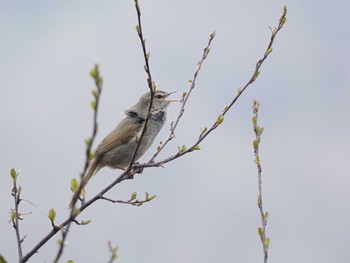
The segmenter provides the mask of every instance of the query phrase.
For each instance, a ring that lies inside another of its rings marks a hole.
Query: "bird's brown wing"
[[[101,156],[102,155],[110,150],[128,142],[137,136],[143,125],[137,122],[132,122],[128,121],[127,125],[122,125],[122,123],[106,136],[102,141],[97,147],[95,153],[95,157]]]

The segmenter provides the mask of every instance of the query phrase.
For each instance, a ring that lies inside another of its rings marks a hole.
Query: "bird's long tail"
[[[81,194],[88,182],[95,173],[100,169],[98,166],[98,164],[96,158],[94,158],[90,163],[88,167],[88,169],[86,175],[83,179],[80,185],[81,185],[80,188],[81,190],[76,192],[73,197],[70,203],[69,204],[69,208],[72,208],[74,203],[77,201]]]

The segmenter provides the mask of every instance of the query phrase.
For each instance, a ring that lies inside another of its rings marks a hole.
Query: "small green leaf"
[[[201,149],[199,145],[195,145],[197,146],[193,147],[193,150],[201,150]]]
[[[227,111],[228,109],[228,105],[226,104],[223,109],[223,111]]]
[[[146,56],[147,60],[149,60],[150,56],[150,52],[148,52]]]
[[[256,150],[258,148],[259,144],[258,140],[254,140],[253,143],[254,150]]]
[[[255,115],[252,119],[253,124],[256,124],[257,122],[257,117]]]
[[[95,79],[96,79],[98,78],[100,74],[99,73],[99,66],[97,65],[95,65],[94,69],[90,71],[90,76]]]
[[[73,215],[75,217],[77,217],[80,213],[81,212],[79,208],[75,207],[77,208],[74,208]]]
[[[218,126],[219,125],[224,121],[224,115],[219,115],[216,122]]]
[[[90,220],[85,220],[81,221],[82,226],[83,225],[86,225],[90,223],[92,221]]]
[[[10,174],[14,181],[15,180],[17,179],[17,175],[18,175],[15,169],[13,167],[10,171]]]
[[[138,34],[140,34],[140,29],[139,25],[136,25],[135,28]]]
[[[268,212],[265,212],[264,216],[264,220],[267,221],[269,213],[268,215]]]
[[[48,216],[51,222],[53,223],[56,217],[56,213],[54,209],[53,208],[49,210]]]
[[[85,140],[86,146],[90,147],[88,146],[91,146],[92,142],[92,139],[90,138],[88,138]]]
[[[192,84],[193,80],[189,80],[189,83]]]
[[[73,178],[71,181],[70,188],[73,193],[76,193],[79,187],[79,183],[78,183],[77,179]]]
[[[98,96],[98,92],[95,88],[93,91],[92,89],[92,94],[96,99]]]
[[[181,153],[185,151],[186,151],[187,147],[184,145],[180,148],[179,149],[180,154]]]
[[[93,160],[95,156],[93,152],[89,152],[89,156],[88,157],[91,162],[92,158]]]
[[[11,222],[12,221],[14,221],[16,217],[16,214],[14,210],[11,210],[10,215]]]
[[[263,228],[259,227],[258,230],[259,236],[261,236],[265,233],[264,232]]]
[[[254,80],[260,75],[260,71],[257,71],[254,76]]]
[[[156,195],[154,195],[149,197],[145,200],[149,201],[154,200],[152,199],[156,198]]]
[[[269,248],[270,242],[270,238],[266,238],[264,241],[264,248],[267,249]]]
[[[267,51],[267,55],[269,55],[273,50],[273,48],[271,46]]]
[[[260,165],[260,161],[258,157],[257,156],[254,160],[254,162],[256,165]]]
[[[237,95],[240,95],[242,91],[243,90],[239,87],[237,90]]]
[[[201,136],[206,132],[208,128],[206,127],[202,128],[201,129],[201,135],[200,133]]]
[[[129,200],[129,202],[135,200],[137,197],[137,193],[135,192],[133,192]]]
[[[68,260],[67,263],[74,263],[74,261],[72,260]]]
[[[262,134],[264,130],[264,128],[262,127],[257,127],[257,135],[260,137]]]
[[[7,262],[4,257],[0,255],[0,263],[7,263]]]
[[[96,110],[96,107],[97,105],[95,100],[90,103],[92,109],[95,110]]]
[[[281,24],[284,25],[286,21],[286,17],[283,17],[281,21]]]

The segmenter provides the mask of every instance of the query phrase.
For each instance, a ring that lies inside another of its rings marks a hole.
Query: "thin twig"
[[[147,75],[147,81],[150,92],[151,97],[147,115],[144,124],[139,140],[133,155],[128,166],[127,171],[130,171],[134,162],[136,158],[137,153],[147,129],[153,103],[156,86],[152,79],[152,77],[149,63],[149,59],[150,55],[147,51],[144,38],[142,29],[141,16],[141,11],[139,5],[138,0],[134,0],[135,4],[136,12],[137,14],[138,24],[136,27],[137,32],[141,43],[144,59],[145,62],[144,69]],[[132,177],[128,172],[126,176]]]
[[[210,46],[215,36],[215,30],[210,36],[207,44],[203,51],[202,57],[198,63],[196,65],[196,69],[193,77],[190,81],[191,84],[189,89],[188,92],[183,93],[183,96],[181,102],[181,107],[178,115],[175,121],[171,123],[170,133],[167,139],[160,145],[159,146],[156,152],[152,157],[147,163],[153,163],[154,160],[158,155],[164,148],[175,136],[175,130],[177,127],[181,118],[182,118],[185,108],[186,105],[190,95],[195,87],[196,80],[199,73],[202,65],[204,61],[207,57],[210,51]]]
[[[23,257],[22,246],[23,239],[20,237],[20,233],[19,220],[22,219],[20,214],[19,211],[19,205],[21,201],[20,195],[21,193],[21,187],[17,188],[17,180],[18,172],[13,180],[13,184],[12,195],[14,199],[14,206],[15,204],[14,214],[12,217],[12,223],[15,230],[17,243],[18,252],[19,262],[21,261]]]
[[[262,167],[259,154],[259,149],[261,138],[263,131],[263,127],[258,127],[258,113],[260,105],[258,101],[254,100],[253,105],[253,119],[252,119],[255,136],[255,140],[253,142],[255,160],[253,161],[256,163],[258,171],[258,201],[257,201],[259,209],[262,225],[258,230],[262,245],[264,258],[264,263],[267,263],[268,255],[268,251],[270,243],[270,238],[266,238],[266,229],[268,214],[268,212],[265,212],[263,208],[262,182]]]
[[[86,145],[87,145],[86,149],[85,160],[83,171],[81,174],[81,182],[87,171],[89,165],[91,154],[92,146],[97,134],[98,128],[98,113],[100,98],[102,92],[103,84],[103,80],[100,75],[98,66],[96,65],[94,69],[92,70],[90,74],[93,78],[95,83],[96,89],[97,90],[93,91],[94,100],[92,103],[92,107],[94,111],[93,120],[93,127],[92,132],[91,139],[87,141]],[[71,224],[69,221],[65,229],[62,229],[62,236],[61,241],[59,245],[59,249],[55,258],[54,263],[58,262],[63,253],[65,242],[67,238]],[[77,199],[73,203],[72,207],[70,211],[70,218],[72,218],[74,213]],[[79,195],[82,190],[83,186],[81,183],[75,195]]]
[[[262,58],[258,60],[256,64],[255,69],[251,77],[241,90],[240,88],[236,95],[230,103],[224,108],[222,112],[218,117],[218,118],[212,125],[209,129],[205,129],[200,135],[198,139],[192,146],[158,162],[148,162],[140,164],[134,166],[140,168],[151,167],[156,167],[163,166],[164,164],[174,160],[198,149],[200,143],[220,125],[223,121],[226,114],[236,102],[239,98],[250,85],[254,83],[260,73],[260,69],[267,57],[271,54],[274,41],[278,33],[283,27],[286,21],[287,9],[285,5],[279,21],[277,28],[271,29],[272,31],[269,43],[266,49]]]

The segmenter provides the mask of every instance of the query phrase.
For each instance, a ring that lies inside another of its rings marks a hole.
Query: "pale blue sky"
[[[118,263],[227,262],[262,262],[262,254],[257,229],[260,225],[257,204],[257,173],[253,162],[251,112],[252,101],[257,98],[261,103],[260,124],[266,128],[262,140],[261,158],[264,170],[263,176],[264,204],[270,215],[267,231],[272,243],[269,263],[349,262],[350,256],[350,198],[349,129],[349,88],[350,27],[347,19],[348,1],[262,1],[252,0],[184,1],[141,1],[143,23],[147,46],[151,54],[151,71],[160,89],[181,92],[186,89],[210,33],[215,29],[217,34],[210,54],[201,71],[196,88],[176,137],[164,152],[163,157],[175,152],[178,146],[191,143],[197,138],[201,127],[210,125],[239,87],[247,81],[269,40],[270,34],[268,27],[276,25],[284,4],[289,7],[286,26],[277,38],[273,52],[264,65],[257,81],[241,98],[220,128],[201,145],[202,150],[169,164],[163,169],[149,169],[131,181],[119,185],[107,196],[117,199],[127,199],[133,191],[156,193],[157,199],[139,208],[98,202],[80,217],[93,221],[87,226],[73,226],[62,262],[72,259],[76,262],[108,262],[107,241],[120,246]],[[1,76],[0,117],[0,173],[3,179],[0,187],[0,253],[11,262],[16,262],[15,235],[7,214],[13,206],[9,170],[13,167],[23,170],[20,179],[24,197],[38,206],[23,202],[21,212],[32,212],[21,223],[22,234],[27,236],[23,244],[25,253],[52,228],[46,215],[51,207],[56,209],[58,223],[68,215],[67,205],[71,196],[69,185],[70,179],[79,175],[83,165],[84,139],[90,135],[92,112],[89,107],[93,83],[88,73],[99,62],[105,82],[101,103],[97,141],[101,140],[119,121],[121,112],[135,103],[140,95],[147,91],[140,44],[135,30],[136,18],[133,1],[82,1],[2,1],[0,12],[0,72]],[[87,190],[90,197],[118,176],[118,171],[103,169],[91,181]],[[29,262],[52,262],[57,250],[57,236]],[[167,135],[169,124],[179,111],[179,104],[169,108],[169,122],[155,141],[163,140]],[[155,150],[155,144],[141,160],[145,161]]]

